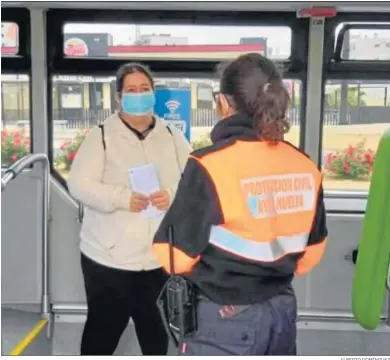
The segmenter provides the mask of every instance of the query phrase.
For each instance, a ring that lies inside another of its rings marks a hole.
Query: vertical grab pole
[[[49,241],[50,221],[50,207],[51,203],[50,184],[50,163],[47,155],[43,164],[44,171],[42,191],[43,191],[43,201],[42,205],[43,209],[42,216],[42,297],[41,302],[42,306],[41,313],[42,311],[42,316],[48,320],[46,331],[46,338],[51,340],[53,332],[53,327],[50,291],[50,245]]]
[[[49,282],[50,284],[49,273],[49,228],[50,230],[49,221],[50,193],[50,167],[48,159],[46,158],[42,165],[44,170],[43,183],[42,189],[43,193],[42,199],[43,199],[42,205],[43,209],[42,218],[42,240],[43,238],[42,247],[42,311],[42,315],[50,320],[51,309],[50,308],[50,289]]]
[[[49,109],[48,102],[48,81],[47,44],[46,21],[46,12],[45,5],[41,5],[30,9],[30,39],[32,52],[31,55],[31,111],[31,126],[34,130],[34,135],[32,141],[34,152],[44,154],[49,157],[49,144],[47,140],[50,128],[48,118],[48,113]],[[44,168],[44,176],[42,188],[44,192],[42,196],[47,198],[47,203],[43,199],[42,224],[43,235],[42,262],[42,315],[48,319],[47,332],[47,337],[51,338],[52,328],[49,288],[50,290],[49,279],[49,208],[50,196],[49,191],[50,183],[50,165],[47,158],[43,164]]]

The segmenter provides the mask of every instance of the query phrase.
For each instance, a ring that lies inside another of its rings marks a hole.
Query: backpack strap
[[[168,124],[166,127],[168,131],[172,137],[175,150],[176,160],[178,167],[181,173],[183,172],[183,169],[181,168],[179,156],[176,141],[175,136],[173,134],[172,130]]]
[[[84,214],[84,207],[83,203],[79,202],[78,203],[79,207],[78,208],[78,222],[81,224],[83,222]],[[106,148],[105,135],[104,129],[104,125],[102,124],[101,124],[99,125],[98,125],[101,130],[102,142],[104,150],[105,152]]]
[[[101,128],[102,142],[104,150],[106,150],[105,134],[104,130],[104,126],[105,125],[101,124],[99,126],[100,130]]]

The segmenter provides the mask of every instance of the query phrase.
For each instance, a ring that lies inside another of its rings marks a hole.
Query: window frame
[[[346,80],[353,79],[370,80],[381,79],[385,75],[390,73],[390,61],[380,60],[346,60],[341,58],[341,53],[344,34],[343,29],[350,29],[356,26],[360,26],[367,30],[371,26],[375,26],[373,23],[389,22],[388,13],[372,13],[368,14],[360,13],[341,13],[335,17],[327,20],[325,24],[324,61],[323,74],[324,80],[329,79],[335,79]],[[336,28],[343,23],[347,24],[340,30],[336,39]],[[350,23],[359,23],[358,25]]]
[[[341,50],[344,34],[343,29],[350,29],[355,27],[351,23],[357,23],[365,29],[369,29],[374,23],[389,22],[388,13],[371,13],[367,14],[357,13],[340,13],[335,17],[327,20],[325,24],[325,36],[324,45],[323,68],[322,114],[324,110],[325,94],[326,84],[328,80],[343,80],[347,81],[372,80],[383,80],[390,77],[390,61],[382,60],[346,60],[341,58],[340,45],[341,41]],[[324,189],[326,197],[330,200],[329,205],[331,210],[337,211],[342,208],[343,213],[352,213],[364,211],[368,196],[368,191],[350,190],[330,190]],[[322,116],[320,127],[321,131],[319,145],[319,153],[323,152],[323,140],[324,116]],[[339,24],[347,23],[339,32],[336,39],[336,30]],[[343,200],[347,199],[352,202],[347,204],[348,209],[344,209],[346,205]],[[319,168],[322,168],[322,157],[320,157]]]
[[[18,51],[17,55],[1,56],[2,61],[1,68],[2,73],[8,75],[20,75],[28,77],[29,100],[28,115],[30,126],[29,125],[30,148],[30,155],[34,152],[32,137],[33,139],[32,112],[32,90],[31,67],[31,54],[30,27],[31,29],[30,11],[26,8],[9,8],[7,7],[2,9],[2,22],[12,22],[17,24],[18,28]],[[5,169],[3,166],[1,170]]]
[[[297,19],[295,13],[274,13],[269,15],[265,12],[250,12],[213,11],[209,12],[185,11],[156,11],[152,15],[150,11],[140,10],[126,10],[122,11],[114,10],[109,11],[95,10],[88,10],[87,15],[85,11],[71,9],[67,10],[49,9],[47,14],[48,47],[49,67],[55,72],[59,72],[64,75],[94,75],[99,72],[113,73],[125,61],[142,61],[138,59],[104,58],[106,59],[74,58],[65,57],[63,53],[64,38],[63,33],[63,25],[70,23],[94,23],[148,25],[168,24],[175,25],[207,25],[264,26],[287,26],[291,28],[291,50],[289,59],[280,61],[286,70],[286,77],[296,76],[306,69],[308,29],[308,19]],[[217,65],[222,61],[206,60],[174,60],[170,61],[154,59],[152,60],[142,60],[152,71],[162,74],[174,71],[195,75],[195,73],[214,73]],[[57,48],[60,43],[62,48]]]
[[[360,30],[381,30],[381,29],[390,31],[390,19],[387,24],[383,23],[368,23],[370,22],[356,24],[352,23],[347,23],[343,26],[338,35],[336,39],[336,43],[335,47],[334,58],[335,62],[350,62],[354,63],[359,62],[367,63],[371,62],[382,63],[387,61],[385,60],[379,60],[367,59],[363,60],[351,59],[345,59],[342,57],[342,53],[344,42],[344,37],[347,32],[355,29]]]
[[[54,168],[53,129],[53,107],[52,100],[53,77],[70,75],[74,76],[113,77],[120,65],[127,61],[139,61],[148,66],[157,78],[214,78],[217,65],[222,61],[204,60],[176,60],[168,61],[161,59],[150,60],[110,58],[97,59],[89,58],[68,58],[63,53],[63,46],[64,42],[63,29],[64,25],[70,23],[91,23],[155,25],[159,23],[177,25],[204,25],[267,26],[287,26],[291,28],[291,46],[290,57],[286,60],[276,61],[283,65],[284,78],[301,82],[300,105],[300,133],[299,140],[301,149],[304,145],[305,127],[306,90],[309,25],[309,19],[298,19],[295,12],[280,12],[276,13],[264,12],[212,11],[157,11],[152,12],[144,10],[90,10],[86,11],[74,9],[49,9],[46,14],[47,24],[46,30],[48,42],[47,53],[48,76],[49,152],[52,175],[66,187],[66,182]]]
[[[12,22],[17,24],[18,28],[18,51],[17,55],[1,56],[2,63],[1,68],[3,74],[13,74],[18,73],[27,75],[31,78],[30,74],[31,72],[30,29],[30,13],[28,9],[22,8],[2,8],[2,22]]]

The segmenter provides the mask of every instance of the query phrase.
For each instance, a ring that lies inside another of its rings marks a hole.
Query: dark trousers
[[[168,348],[168,339],[156,305],[157,298],[167,278],[162,269],[147,271],[128,271],[111,268],[98,264],[82,254],[81,261],[87,300],[88,312],[81,343],[81,355],[112,355],[115,351],[121,337],[131,317],[133,320],[137,336],[143,355],[166,355]]]
[[[222,317],[220,313],[222,306],[207,300],[200,300],[198,307],[198,331],[193,335],[182,339],[179,351],[179,355],[190,356],[218,356],[229,355],[238,356],[247,355],[251,356],[258,355],[296,355],[296,338],[297,332],[296,328],[297,308],[295,295],[279,295],[263,303],[253,305],[233,316]]]

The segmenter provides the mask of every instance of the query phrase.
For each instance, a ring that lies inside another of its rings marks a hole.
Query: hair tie
[[[270,85],[269,81],[268,83],[265,84],[263,88],[263,91],[264,93],[267,92]]]

